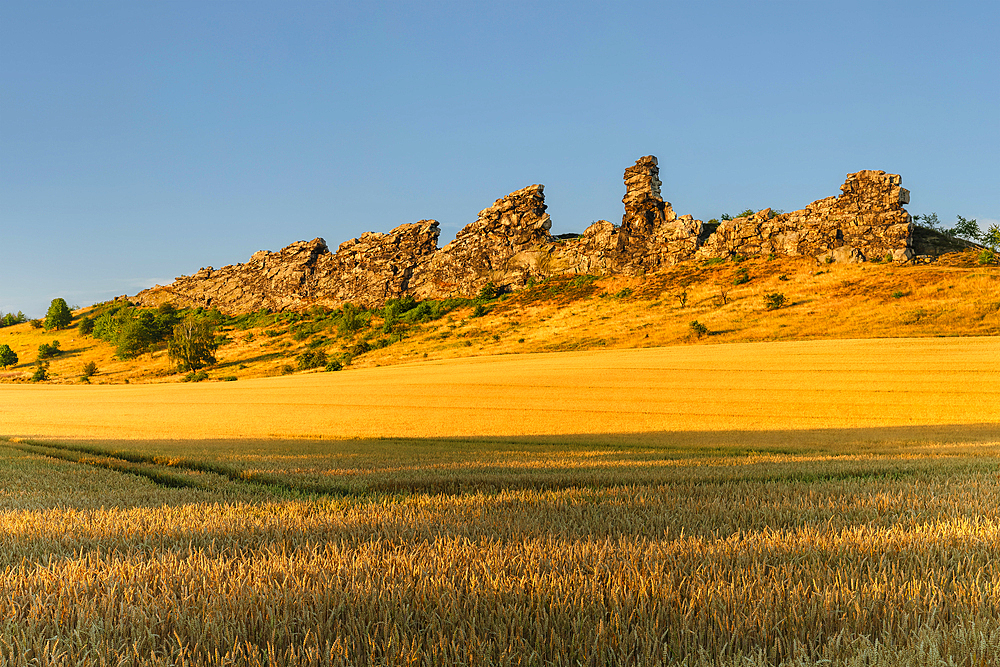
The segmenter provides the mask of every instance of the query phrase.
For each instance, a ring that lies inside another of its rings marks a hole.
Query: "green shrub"
[[[737,270],[734,279],[734,285],[740,285],[745,284],[750,282],[750,278],[747,267],[742,267]]]
[[[789,279],[787,275],[786,274],[782,274],[778,276],[778,280],[781,281],[788,281]]]
[[[615,294],[615,297],[622,299],[627,298],[633,294],[633,289],[626,287]]]
[[[786,298],[784,294],[775,292],[771,293],[765,294],[764,298],[766,307],[769,310],[773,310],[781,308],[786,302]]]
[[[343,370],[343,365],[339,360],[334,360],[327,363],[324,369],[329,372],[338,371]]]
[[[692,334],[697,338],[701,338],[709,333],[708,329],[705,325],[701,323],[696,320],[689,323],[689,328]]]
[[[48,344],[44,343],[39,346],[38,351],[38,359],[48,359],[57,356],[62,352],[59,348],[60,344],[58,340],[54,340],[53,342]]]
[[[28,321],[25,315],[20,311],[16,314],[8,313],[0,318],[0,327],[10,326]]]
[[[45,381],[49,379],[48,373],[48,369],[47,364],[38,364],[30,380],[32,382],[40,382]]]
[[[203,370],[198,371],[192,371],[187,374],[183,379],[184,382],[199,382],[208,379],[208,373]]]
[[[978,260],[979,265],[989,265],[997,263],[996,253],[991,249],[984,249],[979,253]]]
[[[89,378],[96,374],[98,369],[96,363],[91,361],[84,365],[83,370],[83,376]]]
[[[239,379],[235,376],[225,376],[219,378],[220,381],[229,382],[233,381],[237,381]]]
[[[6,344],[0,345],[0,367],[6,368],[18,364],[18,355]]]
[[[372,347],[368,341],[362,341],[350,347],[348,351],[351,357],[359,356],[366,353],[372,350]]]
[[[904,296],[904,292],[896,290],[898,291],[895,291],[891,294],[892,298],[896,299],[900,299]]]
[[[81,335],[89,335],[93,332],[94,326],[94,320],[89,316],[83,316],[78,324],[78,330]]]
[[[500,293],[499,289],[493,282],[489,282],[482,287],[477,297],[477,300],[486,301],[492,300],[498,297]]]
[[[34,329],[40,329],[44,326],[41,319],[31,319],[29,322],[30,326]]]
[[[327,366],[328,360],[325,352],[321,350],[315,351],[306,351],[296,357],[298,370],[305,370]]]
[[[489,308],[483,304],[477,304],[472,314],[472,317],[481,317],[485,315],[489,312]]]

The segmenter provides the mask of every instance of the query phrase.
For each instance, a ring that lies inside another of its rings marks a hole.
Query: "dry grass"
[[[689,323],[696,319],[711,331],[699,344],[814,339],[887,337],[984,336],[1000,334],[1000,266],[815,265],[814,260],[798,258],[753,258],[741,263],[686,264],[644,277],[559,277],[513,295],[482,317],[472,317],[472,308],[462,308],[437,321],[412,327],[404,340],[355,358],[353,368],[485,355],[693,344]],[[93,361],[99,367],[94,383],[176,382],[180,379],[162,349],[129,361],[115,360],[113,347],[92,338],[79,336],[75,329],[48,333],[22,325],[0,329],[0,344],[7,343],[20,355],[20,365],[0,374],[0,378],[27,380],[40,344],[58,339],[67,353],[51,361],[53,383],[77,383],[85,363]],[[219,349],[219,364],[210,371],[213,377],[255,378],[281,375],[286,365],[295,366],[295,356],[308,349],[307,341],[294,339],[286,322],[242,330],[228,326],[229,343]],[[774,291],[786,295],[786,305],[778,310],[766,310],[763,296]],[[357,341],[339,340],[329,331],[326,351],[334,356]],[[749,283],[733,285],[738,270],[747,269]],[[372,341],[384,335],[372,332]],[[686,292],[685,306],[678,298]]]
[[[896,340],[882,339],[715,345],[475,358],[226,383],[82,386],[0,385],[4,413],[3,436],[128,439],[427,437],[772,430],[995,423],[1000,420],[1000,383],[996,383],[996,361],[1000,356],[999,338],[932,338]]]
[[[7,664],[292,665],[352,664],[725,665],[983,665],[1000,661],[1000,619],[994,602],[1000,586],[1000,486],[995,471],[999,440],[988,448],[926,446],[921,453],[854,456],[854,472],[845,471],[843,456],[692,457],[662,467],[658,484],[466,493],[343,496],[281,501],[236,501],[224,493],[158,488],[143,479],[41,458],[0,446],[7,481],[30,477],[36,485],[0,495],[0,611],[0,653]],[[155,495],[158,502],[135,504],[125,499],[129,486],[137,498]],[[582,456],[550,445],[550,456]],[[106,490],[79,487],[91,476]],[[713,479],[706,468],[727,473]]]
[[[0,663],[7,665],[802,665],[979,665],[1000,663],[1000,475],[1000,338],[978,337],[741,343],[452,359],[231,383],[80,386],[0,384],[0,547]],[[653,307],[641,297],[583,297],[615,321]],[[553,340],[568,330],[559,323],[538,340]]]

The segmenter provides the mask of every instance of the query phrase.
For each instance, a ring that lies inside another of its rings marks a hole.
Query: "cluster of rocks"
[[[387,233],[370,232],[341,244],[333,254],[322,238],[294,243],[277,252],[257,251],[248,262],[179,277],[170,286],[157,286],[139,293],[132,301],[146,307],[169,301],[175,305],[215,307],[233,313],[260,309],[295,310],[317,305],[336,307],[346,302],[375,307],[391,299],[409,295],[419,299],[475,295],[487,284],[514,290],[534,279],[565,273],[640,274],[691,259],[763,254],[804,255],[849,262],[890,257],[900,262],[914,257],[912,220],[903,207],[910,199],[898,176],[879,171],[861,171],[847,176],[841,195],[816,201],[801,210],[779,214],[769,209],[720,223],[714,230],[689,215],[676,216],[670,203],[661,198],[657,159],[646,155],[625,171],[624,215],[620,226],[601,219],[573,238],[552,237],[542,185],[533,185],[509,194],[480,212],[476,221],[463,228],[452,242],[438,250],[439,224],[434,219],[404,224]]]
[[[880,171],[866,170],[848,175],[840,196],[826,198],[809,204],[805,209],[778,214],[768,208],[751,215],[721,222],[696,253],[705,257],[722,257],[735,254],[752,255],[760,254],[811,255],[824,259],[830,257],[837,261],[863,261],[890,257],[898,262],[913,259],[911,218],[902,205],[909,203],[909,192],[901,186],[901,177]]]

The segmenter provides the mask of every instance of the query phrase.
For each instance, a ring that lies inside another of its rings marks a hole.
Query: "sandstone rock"
[[[723,221],[697,252],[700,257],[723,257],[739,254],[748,255],[774,253],[778,254],[828,256],[831,251],[844,247],[852,248],[856,252],[838,253],[846,261],[862,261],[866,258],[883,258],[894,251],[909,248],[912,231],[910,216],[901,206],[910,200],[908,191],[901,187],[901,177],[881,171],[866,170],[848,175],[840,196],[827,198],[813,202],[804,209],[782,214],[766,209],[747,217]]]
[[[171,285],[142,291],[134,300],[139,305],[154,306],[167,301],[179,306],[217,307],[228,314],[267,308],[273,310],[303,309],[315,304],[337,307],[347,302],[374,307],[404,295],[420,299],[475,295],[488,283],[514,290],[530,280],[563,273],[644,273],[696,257],[724,257],[736,254],[766,254],[807,255],[849,262],[892,256],[896,262],[913,259],[911,216],[901,207],[910,199],[898,176],[879,171],[863,171],[848,175],[840,196],[817,200],[804,209],[781,215],[767,208],[747,217],[721,222],[712,233],[690,215],[678,216],[662,197],[657,158],[646,156],[624,171],[624,213],[620,227],[604,220],[593,223],[581,234],[552,238],[542,185],[533,185],[511,193],[480,212],[476,221],[463,228],[452,242],[438,250],[439,224],[432,219],[401,225],[387,233],[368,232],[341,244],[332,254],[322,238],[294,243],[277,252],[258,251],[244,264],[202,269],[192,276],[180,276]],[[929,239],[920,250],[941,245],[938,239]]]
[[[436,253],[416,270],[413,283],[413,294],[418,298],[439,298],[451,295],[475,295],[482,287],[491,282],[499,287],[522,286],[531,276],[540,277],[546,275],[544,264],[550,248],[555,243],[548,231],[552,225],[544,201],[544,185],[531,185],[497,200],[493,206],[480,211],[478,219],[461,230],[453,241]]]

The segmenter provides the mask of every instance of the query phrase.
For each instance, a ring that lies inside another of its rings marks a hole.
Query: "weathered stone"
[[[418,268],[414,277],[413,294],[418,298],[433,298],[451,295],[473,295],[489,282],[499,287],[523,285],[531,276],[540,277],[546,275],[543,261],[554,241],[549,233],[551,222],[546,210],[542,185],[531,185],[497,200],[494,205],[481,211],[477,220],[459,231],[455,239]]]
[[[488,283],[512,290],[533,279],[564,273],[618,273],[636,275],[697,257],[761,254],[808,255],[845,263],[892,257],[896,262],[913,259],[911,216],[901,207],[910,200],[899,176],[879,171],[863,171],[848,175],[840,196],[817,200],[804,209],[781,215],[769,209],[721,223],[712,231],[690,215],[677,216],[662,198],[657,159],[646,155],[625,171],[624,213],[620,227],[604,220],[593,223],[580,235],[551,236],[543,185],[533,185],[509,194],[480,212],[476,221],[463,228],[452,242],[438,250],[439,225],[430,219],[398,226],[388,233],[369,232],[341,244],[333,254],[322,239],[296,242],[277,252],[255,252],[247,262],[215,269],[207,266],[192,276],[180,276],[172,285],[142,291],[133,301],[149,307],[167,301],[176,305],[216,307],[226,312],[302,309],[315,304],[335,307],[347,302],[376,307],[391,299],[409,295],[419,299],[474,295]],[[943,244],[939,239],[929,239],[917,250],[931,252]]]
[[[800,210],[782,214],[766,209],[749,216],[721,222],[698,251],[698,256],[711,257],[763,254],[811,255],[824,258],[834,256],[837,261],[864,261],[868,259],[882,259],[895,251],[909,249],[912,230],[911,216],[903,209],[903,204],[909,201],[909,192],[901,187],[901,177],[881,171],[866,170],[848,175],[840,196],[819,200]],[[830,255],[837,248],[850,248],[854,250]]]

